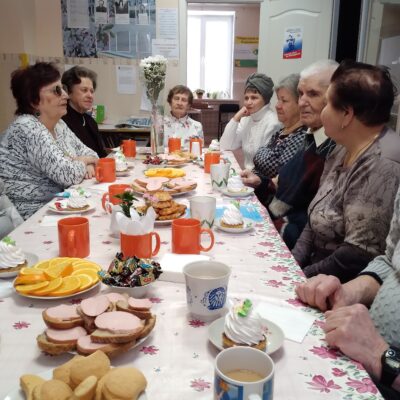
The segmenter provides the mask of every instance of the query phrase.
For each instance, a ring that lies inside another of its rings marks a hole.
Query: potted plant
[[[196,89],[196,91],[195,92],[198,99],[202,99],[205,92],[203,89]]]

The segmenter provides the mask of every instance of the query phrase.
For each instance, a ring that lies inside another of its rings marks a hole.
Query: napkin
[[[13,280],[0,280],[0,298],[4,298],[9,297],[14,293],[13,286]]]
[[[49,227],[56,227],[59,220],[65,218],[65,215],[61,216],[56,216],[44,215],[40,221],[40,226]],[[81,215],[81,213],[79,211],[75,213],[77,214],[69,214],[69,216]]]
[[[130,218],[121,212],[117,212],[115,215],[115,219],[118,231],[124,234],[129,235],[141,235],[149,233],[154,230],[154,222],[156,218],[156,214],[153,208],[151,207],[148,208],[146,214],[142,216],[139,215],[133,206],[130,210]]]
[[[285,338],[301,344],[307,334],[315,319],[313,315],[304,312],[300,310],[296,310],[285,306],[276,305],[271,303],[260,303],[256,306],[255,310],[261,317],[270,321],[276,324],[283,330]]]
[[[182,271],[184,266],[191,262],[200,261],[206,261],[210,259],[210,257],[205,255],[198,255],[180,254],[166,253],[160,260],[159,262],[163,271],[158,280],[173,282],[182,283],[186,282]]]
[[[96,183],[90,186],[89,189],[101,192],[107,192],[110,184],[109,182],[107,183]]]

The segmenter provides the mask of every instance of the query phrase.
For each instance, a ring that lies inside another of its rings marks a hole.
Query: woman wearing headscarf
[[[251,170],[254,168],[253,158],[258,149],[268,143],[273,133],[279,130],[280,124],[275,114],[270,105],[270,100],[273,94],[273,89],[274,85],[272,79],[261,73],[254,73],[248,77],[245,84],[244,99],[244,105],[228,123],[220,140],[220,144],[221,150],[236,150],[242,148],[244,159],[244,168]]]

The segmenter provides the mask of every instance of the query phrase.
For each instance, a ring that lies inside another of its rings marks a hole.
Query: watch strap
[[[391,387],[394,381],[400,373],[400,349],[393,346],[391,346],[382,354],[381,358],[382,370],[380,382],[386,386]],[[393,366],[397,364],[397,367]]]

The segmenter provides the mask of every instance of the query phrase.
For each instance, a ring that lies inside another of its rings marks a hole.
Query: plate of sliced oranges
[[[22,268],[13,283],[15,291],[20,295],[25,297],[43,299],[60,299],[70,297],[87,292],[100,284],[99,277],[97,273],[102,269],[100,265],[88,260],[79,258],[59,257],[40,261],[31,267]]]

